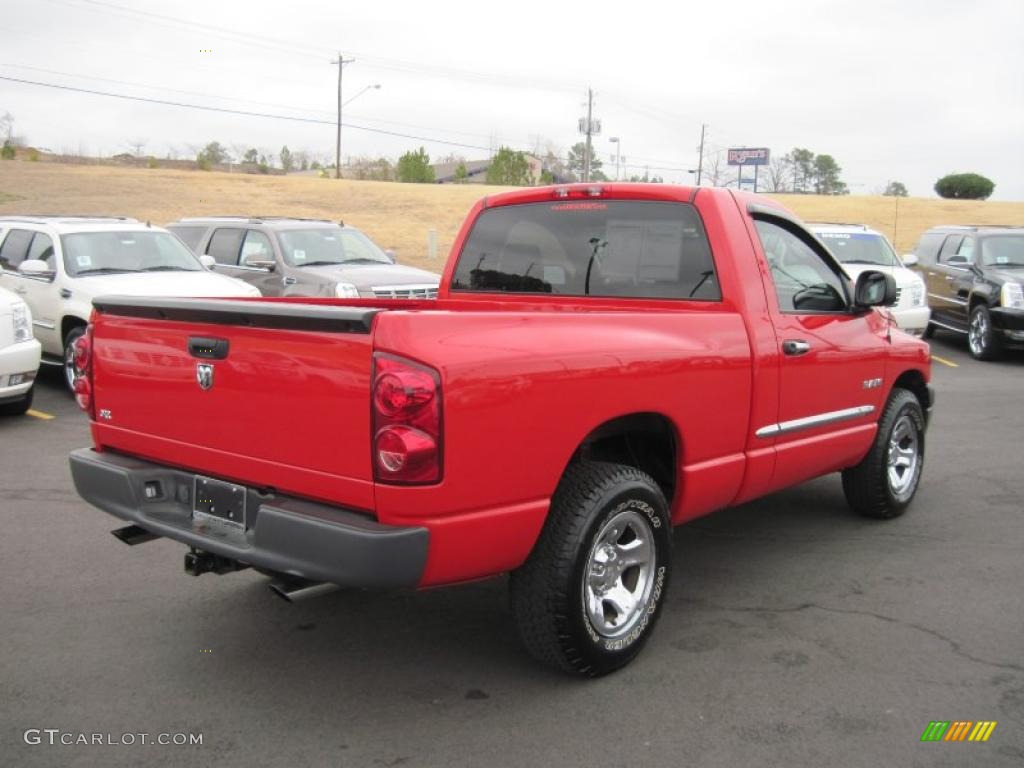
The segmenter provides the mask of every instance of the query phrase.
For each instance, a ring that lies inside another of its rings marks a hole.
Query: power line
[[[0,75],[0,80],[39,87],[159,105],[243,116],[282,120],[308,124],[335,126],[337,121],[235,109],[195,104],[98,90]],[[489,151],[490,147],[405,133],[349,123],[343,123],[343,127],[389,136],[461,148]],[[687,169],[674,167],[630,164],[624,163],[622,167],[684,173]],[[530,152],[528,148],[517,151]]]

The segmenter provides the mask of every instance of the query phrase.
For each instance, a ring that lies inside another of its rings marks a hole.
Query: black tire
[[[927,340],[933,338],[937,328],[932,322],[928,322],[925,329],[922,333],[922,338]]]
[[[73,385],[73,381],[74,377],[73,370],[70,366],[73,358],[73,346],[76,340],[85,333],[85,326],[75,326],[69,330],[64,340],[62,367],[63,376],[65,387],[69,394],[74,396]]]
[[[0,416],[20,416],[27,412],[31,407],[34,395],[34,385],[27,392],[22,399],[0,405]]]
[[[510,582],[511,603],[521,639],[528,652],[542,663],[590,678],[606,674],[627,665],[640,651],[658,621],[671,573],[671,528],[667,501],[652,477],[634,467],[604,462],[579,462],[568,469],[554,495],[547,521],[527,562],[512,574]],[[606,607],[605,589],[614,583],[627,590],[634,606],[614,631],[607,628],[608,621],[615,621],[615,611]],[[648,553],[647,564],[622,566],[614,554],[597,564],[602,552],[624,552],[636,542]],[[588,606],[600,606],[606,626],[602,629],[593,622]],[[594,592],[593,580],[603,578],[607,581]],[[590,568],[592,564],[606,573],[599,575]],[[624,532],[615,533],[621,524]]]
[[[869,452],[860,463],[842,472],[842,484],[845,496],[851,508],[862,516],[878,519],[890,519],[900,516],[913,500],[922,474],[925,454],[925,423],[923,411],[917,398],[908,390],[896,388],[892,392],[884,408],[875,439]],[[901,474],[898,466],[892,467],[895,477],[890,473],[890,457],[895,449],[898,458],[904,457],[911,449],[911,443],[916,454],[916,462]],[[891,445],[895,438],[899,446],[898,450]],[[896,439],[907,430],[906,439]]]
[[[991,315],[987,306],[978,303],[970,312],[968,338],[969,350],[975,359],[986,361],[997,359],[1001,351],[998,339],[992,325]]]

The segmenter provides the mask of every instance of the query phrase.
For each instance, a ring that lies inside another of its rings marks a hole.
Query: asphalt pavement
[[[962,340],[943,336],[933,342],[937,404],[928,436],[924,476],[916,500],[904,517],[890,522],[865,521],[847,511],[837,475],[693,522],[675,532],[675,571],[661,623],[639,660],[618,674],[594,681],[575,680],[538,666],[519,649],[509,611],[506,579],[420,593],[349,590],[291,606],[269,593],[266,578],[252,571],[192,578],[182,572],[183,546],[163,539],[130,548],[109,535],[118,522],[78,499],[67,471],[67,452],[88,444],[87,420],[50,374],[38,384],[34,415],[0,421],[0,766],[27,766],[730,766],[1019,766],[1024,764],[1024,422],[1024,354],[991,364],[972,361]],[[996,721],[987,743],[920,741],[930,721]],[[202,744],[150,743],[198,736]]]

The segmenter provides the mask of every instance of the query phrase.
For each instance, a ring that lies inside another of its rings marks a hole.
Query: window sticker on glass
[[[78,267],[83,268],[87,268],[92,265],[91,256],[82,254],[84,255],[77,255],[76,260]]]
[[[845,233],[821,233],[819,236],[824,239],[849,239],[851,236]]]
[[[337,239],[332,235],[324,235],[323,239],[330,242],[333,242]]]
[[[1010,263],[1009,257],[1000,255],[996,257],[996,264],[1005,264]]]
[[[298,261],[302,261],[306,259],[306,255],[305,250],[301,249],[295,249],[293,252],[293,256],[294,260]]]
[[[136,240],[132,239],[121,239],[120,241],[122,245],[128,246],[132,246],[136,244]]]

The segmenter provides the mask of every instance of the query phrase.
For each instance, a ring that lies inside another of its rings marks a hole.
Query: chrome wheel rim
[[[626,510],[615,515],[602,526],[591,548],[583,575],[583,598],[587,615],[594,630],[604,638],[618,638],[630,632],[646,612],[650,604],[656,563],[656,551],[652,532],[646,518],[635,510]]]
[[[988,323],[985,313],[978,311],[971,318],[968,337],[971,350],[975,355],[981,354],[984,349],[984,340],[988,332]]]
[[[64,367],[66,383],[69,390],[73,390],[76,376],[74,360],[74,340],[66,346],[64,353]]]
[[[898,500],[904,500],[913,492],[921,466],[920,439],[916,425],[910,415],[904,414],[896,422],[890,436],[887,460],[887,471],[890,490]]]

